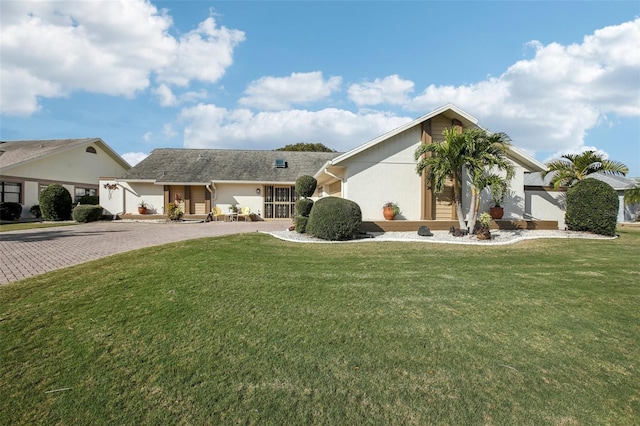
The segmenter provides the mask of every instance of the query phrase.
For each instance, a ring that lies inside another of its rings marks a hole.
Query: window
[[[97,194],[97,190],[93,188],[84,188],[76,187],[75,190],[75,202],[79,202],[82,197],[86,195],[92,196],[96,196]]]
[[[21,194],[22,186],[20,183],[8,182],[0,182],[0,188],[1,192],[0,197],[0,202],[8,202],[21,203]]]
[[[265,218],[290,218],[294,217],[295,203],[297,199],[297,195],[295,192],[295,186],[273,186],[269,185],[265,187],[265,201],[264,206]]]
[[[90,146],[86,148],[86,152],[89,153],[93,154],[97,154],[97,153],[96,149],[92,146]]]

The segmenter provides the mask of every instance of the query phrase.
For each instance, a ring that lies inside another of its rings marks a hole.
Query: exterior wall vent
[[[274,164],[275,168],[287,168],[288,166],[287,162],[283,159],[276,159]]]

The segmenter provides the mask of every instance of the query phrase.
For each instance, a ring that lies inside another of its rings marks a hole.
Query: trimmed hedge
[[[306,233],[306,231],[308,223],[309,218],[305,216],[297,216],[294,218],[295,230],[295,231],[302,234]]]
[[[619,200],[616,191],[609,185],[599,180],[592,178],[587,178],[580,181],[567,190],[567,205],[565,221],[569,230],[594,232],[598,234],[611,236],[615,235],[619,205]]]
[[[97,221],[102,219],[103,213],[103,207],[98,205],[78,205],[73,209],[72,216],[74,221],[83,223]]]
[[[319,238],[332,241],[352,239],[354,235],[358,230],[362,222],[362,213],[358,204],[350,200],[334,197],[326,197],[316,201],[311,211],[306,231],[310,234]]]
[[[303,175],[298,177],[295,184],[295,190],[299,197],[307,198],[313,195],[317,186],[317,180],[313,176],[307,175]]]
[[[78,199],[79,203],[83,205],[99,205],[99,196],[95,195],[91,195],[85,194]]]
[[[295,202],[295,210],[296,216],[303,216],[308,217],[312,209],[314,202],[313,200],[307,198],[303,198],[298,200]]]
[[[18,203],[10,202],[2,202],[0,205],[0,219],[5,220],[9,220],[13,221],[17,220],[21,217],[22,213],[22,205]]]
[[[43,219],[51,221],[59,221],[71,219],[72,207],[72,199],[68,190],[59,184],[51,184],[40,193],[40,207]]]

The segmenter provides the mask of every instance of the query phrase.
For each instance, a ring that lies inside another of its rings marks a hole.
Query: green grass
[[[538,240],[506,246],[489,247],[394,243],[298,245],[255,233],[171,244],[111,257],[0,287],[0,423],[5,424],[452,424],[637,424],[640,413],[640,268],[639,264],[640,230],[622,230],[618,240]]]

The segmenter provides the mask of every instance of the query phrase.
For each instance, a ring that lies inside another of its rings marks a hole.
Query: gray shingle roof
[[[194,149],[156,149],[146,158],[128,171],[121,179],[133,181],[140,180],[152,180],[157,182],[176,183],[208,183],[212,181],[278,182],[294,182],[301,175],[314,175],[325,162],[341,154],[339,153],[279,151],[235,150]],[[287,163],[287,168],[275,168],[275,159],[284,159]]]

